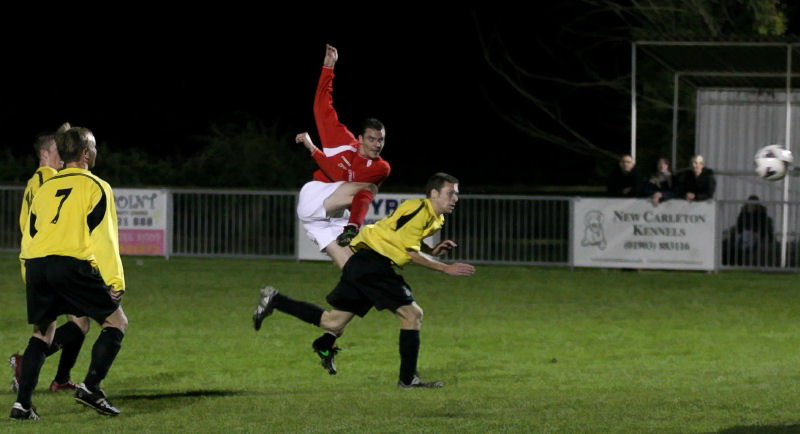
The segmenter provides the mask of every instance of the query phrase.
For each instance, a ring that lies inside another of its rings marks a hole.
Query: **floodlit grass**
[[[43,418],[37,422],[0,421],[0,431],[95,432],[638,432],[793,432],[800,429],[800,301],[796,275],[741,272],[717,274],[690,272],[629,272],[586,269],[480,266],[474,278],[454,278],[409,265],[403,272],[425,312],[419,368],[425,378],[445,380],[446,387],[438,390],[397,390],[399,322],[390,313],[373,311],[363,319],[355,318],[339,343],[344,349],[336,359],[340,375],[328,376],[309,347],[319,330],[277,311],[258,333],[252,330],[251,315],[263,283],[272,284],[291,296],[325,305],[324,297],[339,277],[332,264],[250,259],[159,258],[124,258],[129,293],[123,303],[131,325],[119,355],[103,387],[123,415],[109,420],[75,404],[70,394],[45,391],[56,370],[55,357],[46,362],[33,400]],[[0,254],[0,352],[22,351],[28,339],[24,293],[15,256]],[[94,324],[72,376],[82,381],[99,328]],[[4,385],[0,395],[8,412],[16,397]]]

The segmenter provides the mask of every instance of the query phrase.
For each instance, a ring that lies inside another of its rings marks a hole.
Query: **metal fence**
[[[172,190],[172,256],[257,256],[295,258],[296,220],[295,215],[296,193],[292,192],[193,190]],[[460,247],[454,251],[453,259],[480,263],[569,265],[569,198],[545,198],[522,196],[497,196],[467,195],[461,197],[455,213],[449,217],[441,236],[456,240]]]
[[[0,250],[7,251],[18,251],[21,238],[21,232],[19,228],[19,217],[24,189],[24,187],[9,186],[0,186]]]
[[[169,254],[176,256],[213,256],[295,258],[297,254],[296,192],[171,189],[169,205],[171,209]],[[450,259],[476,263],[570,266],[572,197],[509,196],[495,195],[462,195],[454,213],[448,218],[442,233],[442,238],[455,240],[460,246],[451,253]],[[717,201],[717,269],[751,269],[800,271],[800,233],[796,229],[800,220],[800,202],[763,201],[756,204],[746,201]],[[20,239],[18,216],[23,188],[0,186],[0,251],[18,251]],[[787,232],[783,236],[784,206],[786,210]],[[785,237],[786,241],[785,252],[782,242]]]
[[[295,252],[296,192],[250,191],[196,190],[173,189],[171,193],[172,201],[172,255],[185,256],[227,256],[244,257],[253,256],[283,258],[294,258]]]
[[[442,231],[442,238],[455,240],[459,247],[451,253],[450,258],[461,261],[480,263],[548,265],[570,265],[570,232],[571,198],[563,197],[507,196],[493,195],[462,195],[453,214],[447,217],[446,223]]]
[[[738,200],[717,201],[717,239],[719,244],[718,269],[760,269],[800,271],[800,234],[797,229],[800,218],[800,202],[764,201],[757,202]],[[786,209],[786,236],[783,232],[784,208]],[[782,245],[785,237],[787,246]],[[781,266],[783,260],[786,267]]]

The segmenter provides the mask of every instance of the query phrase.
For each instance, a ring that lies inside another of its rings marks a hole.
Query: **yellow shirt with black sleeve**
[[[58,173],[57,170],[49,166],[41,166],[36,171],[32,177],[28,180],[26,188],[23,195],[23,199],[19,216],[20,230],[22,231],[28,218],[31,203],[36,194],[43,183]]]
[[[351,247],[357,251],[365,246],[390,259],[396,265],[401,267],[411,260],[406,250],[420,251],[421,242],[441,229],[444,223],[444,215],[437,216],[429,199],[411,199],[403,201],[392,214],[372,224],[363,227],[351,243]]]
[[[45,257],[51,255],[67,256],[91,262],[99,271],[105,283],[117,291],[126,290],[123,269],[119,251],[117,218],[113,193],[109,184],[87,170],[75,168],[68,168],[61,171],[42,185],[32,201],[30,216],[23,231],[22,246],[20,256],[22,260]]]

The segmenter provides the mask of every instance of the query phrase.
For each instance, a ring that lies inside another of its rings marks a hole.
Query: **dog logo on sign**
[[[584,234],[581,245],[585,247],[590,246],[597,246],[600,250],[604,250],[606,247],[606,242],[602,225],[604,217],[601,211],[597,210],[592,210],[587,212],[584,218],[585,227]]]

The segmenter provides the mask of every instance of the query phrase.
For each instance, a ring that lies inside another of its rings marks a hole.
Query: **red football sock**
[[[374,195],[372,191],[364,189],[355,194],[351,203],[350,212],[350,217],[348,223],[349,225],[353,225],[359,228],[361,227],[368,211]]]

